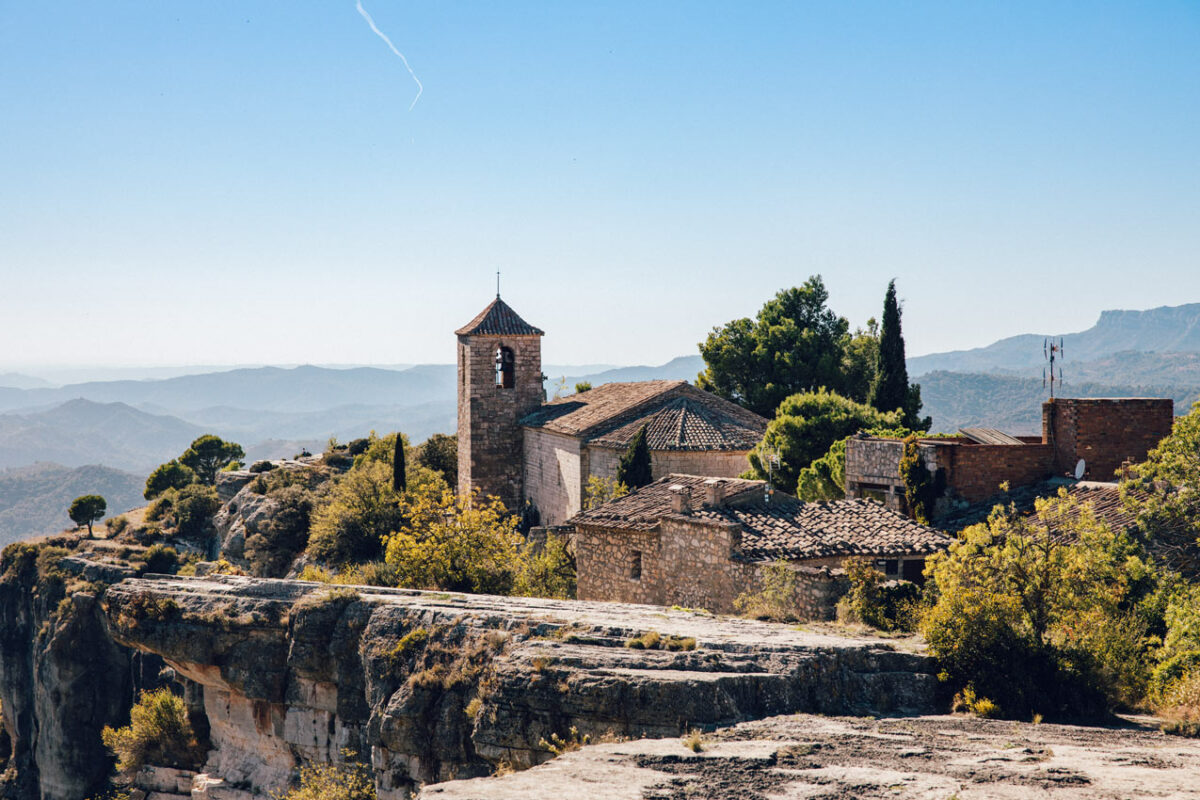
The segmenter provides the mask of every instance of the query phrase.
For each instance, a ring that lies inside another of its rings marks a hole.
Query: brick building
[[[1034,485],[1052,477],[1073,476],[1079,468],[1084,479],[1109,481],[1125,461],[1138,462],[1170,432],[1174,421],[1172,399],[1131,398],[1053,398],[1043,404],[1043,431],[1040,437],[1015,437],[989,428],[969,428],[952,437],[921,439],[918,444],[923,463],[932,473],[941,470],[946,480],[946,505],[979,503],[995,495],[1006,482],[1012,488]],[[898,469],[904,443],[893,439],[857,437],[847,442],[845,476],[847,498],[873,498],[898,511],[904,507],[904,486]]]
[[[848,556],[871,557],[889,577],[919,580],[926,556],[948,547],[951,538],[871,501],[857,500],[805,503],[779,492],[768,497],[765,482],[672,474],[617,500],[574,516],[579,599],[701,607],[720,613],[734,611],[734,600],[744,592],[759,589],[761,569],[782,559],[790,564],[800,582],[799,609],[811,618],[829,618],[845,587],[839,567]]]
[[[682,381],[649,381],[606,384],[550,403],[545,402],[540,349],[542,330],[528,324],[498,297],[458,332],[458,421],[460,494],[476,490],[500,497],[509,509],[518,510],[527,502],[537,509],[542,525],[560,525],[581,509],[589,477],[615,478],[619,458],[642,427],[646,426],[654,478],[678,471],[730,478],[748,470],[747,454],[762,439],[767,423],[766,419]]]

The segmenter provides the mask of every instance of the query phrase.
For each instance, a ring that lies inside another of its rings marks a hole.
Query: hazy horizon
[[[1029,330],[1082,331],[1106,308],[1148,308],[1200,299],[1200,93],[1200,4],[1160,1],[1127,6],[1058,4],[620,3],[604,4],[365,2],[378,34],[350,2],[155,4],[70,2],[7,6],[0,29],[0,82],[7,124],[0,129],[0,257],[6,283],[3,360],[46,364],[451,363],[455,330],[491,301],[499,268],[504,298],[527,320],[547,331],[543,355],[551,363],[657,364],[691,353],[712,327],[754,313],[774,292],[820,272],[830,289],[830,306],[856,326],[879,314],[887,280],[897,278],[910,356],[973,347]]]

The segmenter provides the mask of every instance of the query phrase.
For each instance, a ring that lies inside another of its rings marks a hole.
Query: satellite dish
[[[1074,471],[1075,480],[1081,480],[1086,472],[1086,464],[1084,459],[1079,459]]]

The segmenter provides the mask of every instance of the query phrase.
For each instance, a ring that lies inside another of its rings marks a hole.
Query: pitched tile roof
[[[1119,484],[1113,483],[1051,479],[996,495],[985,501],[971,505],[937,521],[937,527],[956,533],[974,524],[985,522],[996,504],[1011,505],[1023,516],[1033,516],[1037,499],[1055,496],[1064,485],[1069,496],[1090,507],[1093,514],[1113,530],[1117,531],[1134,529],[1137,517],[1125,506],[1121,498]],[[1158,532],[1155,538],[1147,542],[1147,549],[1161,567],[1178,572],[1191,579],[1200,579],[1200,547],[1193,535],[1185,526]],[[1051,532],[1057,534],[1062,531],[1056,529]]]
[[[590,390],[548,403],[522,420],[523,425],[587,439],[590,443],[607,447],[626,447],[644,424],[648,427],[648,442],[652,450],[748,450],[760,441],[767,425],[767,420],[735,404],[692,386],[685,381],[656,380],[605,384]]]
[[[463,327],[455,331],[456,335],[544,335],[544,331],[527,323],[509,306],[497,296],[495,300]]]
[[[930,554],[947,548],[953,538],[869,500],[843,500],[807,503],[777,492],[768,503],[764,498],[764,481],[725,479],[725,499],[720,507],[704,506],[704,476],[670,475],[598,508],[576,514],[568,524],[624,530],[655,531],[663,517],[672,516],[670,490],[675,484],[686,488],[691,496],[693,510],[688,518],[700,524],[737,525],[741,530],[741,546],[738,557],[746,561],[762,561],[856,555],[889,556]]]
[[[623,448],[629,445],[643,426],[647,427],[647,441],[651,450],[750,450],[762,440],[766,427],[766,420],[736,405],[710,395],[706,398],[688,394],[671,398],[648,413],[592,439],[591,444],[610,447]],[[693,390],[699,395],[703,390]]]

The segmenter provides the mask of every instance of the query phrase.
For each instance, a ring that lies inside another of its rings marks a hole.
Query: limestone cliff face
[[[348,749],[369,757],[381,797],[404,797],[419,783],[490,774],[501,762],[523,768],[551,757],[542,740],[577,729],[593,736],[675,736],[690,726],[713,726],[797,711],[829,713],[916,713],[933,711],[935,686],[930,659],[871,640],[847,640],[810,634],[782,626],[640,606],[446,594],[362,587],[334,590],[310,583],[217,576],[201,579],[129,579],[107,590],[104,613],[117,643],[162,657],[201,692],[213,747],[206,768],[210,775],[261,794],[283,788],[300,762],[337,762]],[[661,635],[655,649],[632,649],[625,643],[652,630]]]
[[[0,701],[11,749],[8,780],[0,783],[0,795],[21,800],[77,800],[103,788],[112,762],[98,735],[104,724],[119,724],[127,720],[137,660],[131,651],[112,642],[94,591],[76,590],[69,572],[49,567],[44,556],[39,564],[38,549],[17,545],[0,564]]]

